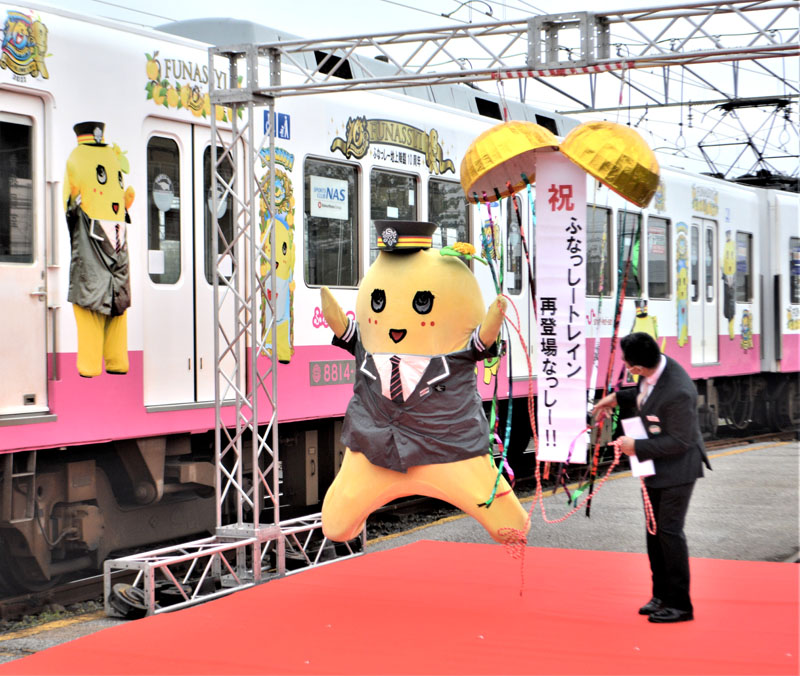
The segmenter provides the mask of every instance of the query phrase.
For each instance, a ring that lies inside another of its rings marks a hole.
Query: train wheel
[[[0,593],[9,596],[19,594],[45,591],[59,584],[64,580],[64,576],[57,576],[47,579],[33,572],[38,567],[29,562],[27,557],[22,558],[14,557],[8,544],[5,540],[0,540]]]
[[[720,413],[727,421],[730,426],[740,431],[746,429],[752,422],[754,395],[752,391],[752,384],[749,380],[746,384],[737,379],[732,379],[729,383],[720,382],[717,387],[719,393]]]
[[[800,429],[800,389],[797,382],[793,380],[786,383],[779,393],[774,402],[774,415],[773,424],[781,432],[796,430]]]

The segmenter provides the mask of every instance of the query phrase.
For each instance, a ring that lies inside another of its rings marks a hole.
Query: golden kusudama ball
[[[462,160],[460,174],[461,185],[469,202],[493,201],[500,197],[506,197],[524,188],[526,184],[525,178],[531,183],[535,181],[536,152],[558,150],[558,140],[549,130],[532,122],[524,121],[506,121],[486,130],[473,141]]]
[[[602,121],[585,123],[573,129],[560,145],[560,151],[573,162],[604,184],[637,206],[644,208],[650,203],[658,187],[660,170],[655,155],[638,132],[627,126],[611,122]]]

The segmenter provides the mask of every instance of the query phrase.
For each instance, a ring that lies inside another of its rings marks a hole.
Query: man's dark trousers
[[[663,606],[693,612],[689,591],[690,577],[687,542],[683,532],[684,524],[695,482],[686,484],[659,488],[648,487],[648,494],[652,505],[657,527],[656,535],[647,534],[647,547],[653,582],[653,596],[661,600]]]

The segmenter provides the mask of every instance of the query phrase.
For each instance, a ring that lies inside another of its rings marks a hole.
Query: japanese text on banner
[[[537,311],[539,320],[538,353],[538,391],[537,424],[539,435],[538,459],[544,461],[586,463],[587,445],[585,407],[587,379],[585,349],[586,328],[585,300],[586,256],[586,173],[559,153],[549,153],[537,159],[536,236]]]

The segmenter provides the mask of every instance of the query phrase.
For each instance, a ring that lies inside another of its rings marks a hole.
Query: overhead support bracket
[[[593,65],[609,58],[609,23],[607,17],[588,12],[567,13],[537,16],[528,20],[528,68],[534,70],[545,70],[568,67],[581,68]]]

